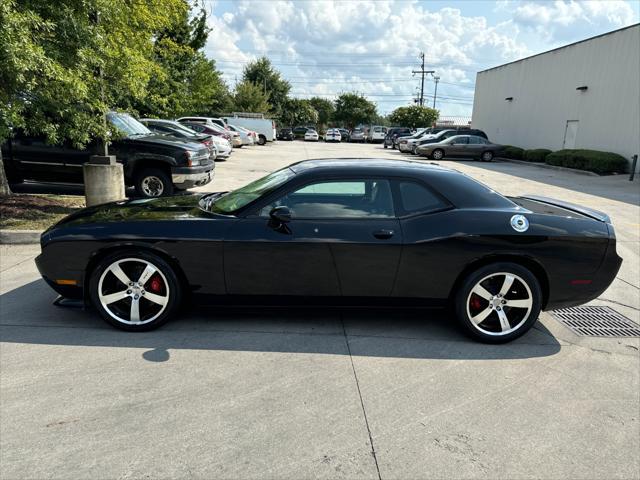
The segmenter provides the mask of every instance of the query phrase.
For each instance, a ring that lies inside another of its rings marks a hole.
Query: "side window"
[[[403,211],[407,214],[432,211],[447,207],[448,205],[445,201],[426,187],[418,183],[409,181],[398,181],[401,201]]]
[[[482,143],[481,141],[480,143],[480,138],[475,136],[472,136],[468,137],[468,143],[471,144],[476,145]]]
[[[286,206],[291,210],[292,218],[318,219],[323,218],[387,218],[394,217],[394,208],[389,180],[366,179],[360,180],[328,181],[313,183],[293,191],[262,209],[259,216],[267,217],[271,209],[277,206]]]

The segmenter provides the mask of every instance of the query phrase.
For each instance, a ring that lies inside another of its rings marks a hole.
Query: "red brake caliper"
[[[149,286],[149,290],[153,292],[160,292],[162,288],[162,282],[159,276],[158,277],[157,275],[152,278]]]
[[[471,298],[470,305],[473,310],[478,310],[482,307],[480,299],[476,296],[474,296]]]

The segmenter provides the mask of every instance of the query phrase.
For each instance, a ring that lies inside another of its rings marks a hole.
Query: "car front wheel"
[[[467,276],[455,296],[455,315],[463,331],[475,339],[487,343],[505,343],[519,337],[528,331],[536,321],[541,309],[542,297],[540,285],[536,277],[526,268],[518,264],[505,262],[491,264],[481,268]]]
[[[135,185],[136,192],[139,196],[152,198],[167,195],[171,195],[173,192],[173,186],[170,175],[161,169],[153,168],[146,168],[136,175]]]
[[[91,273],[89,285],[91,301],[106,322],[117,328],[128,331],[148,331],[156,328],[168,321],[179,305],[181,296],[179,282],[172,268],[161,258],[145,252],[123,252],[106,257]]]
[[[441,160],[444,156],[444,151],[440,149],[437,149],[433,151],[431,157],[435,160]]]

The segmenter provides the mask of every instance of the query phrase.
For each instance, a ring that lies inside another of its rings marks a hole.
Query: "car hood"
[[[48,230],[79,226],[89,224],[95,224],[111,222],[124,222],[177,220],[181,219],[210,217],[212,215],[199,208],[198,202],[204,194],[194,194],[155,198],[130,200],[113,202],[85,208],[66,217]]]
[[[203,148],[198,143],[190,140],[175,137],[156,134],[136,137],[130,137],[123,140],[130,145],[143,147],[150,144],[155,145],[161,145],[166,147],[193,150],[197,150]]]

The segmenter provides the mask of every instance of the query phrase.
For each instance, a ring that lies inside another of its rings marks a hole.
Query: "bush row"
[[[547,149],[533,149],[527,150],[514,146],[506,145],[501,152],[500,156],[511,159],[522,160],[589,171],[600,174],[621,173],[625,173],[628,168],[628,161],[622,156],[616,153],[582,149],[569,149],[553,152]]]

